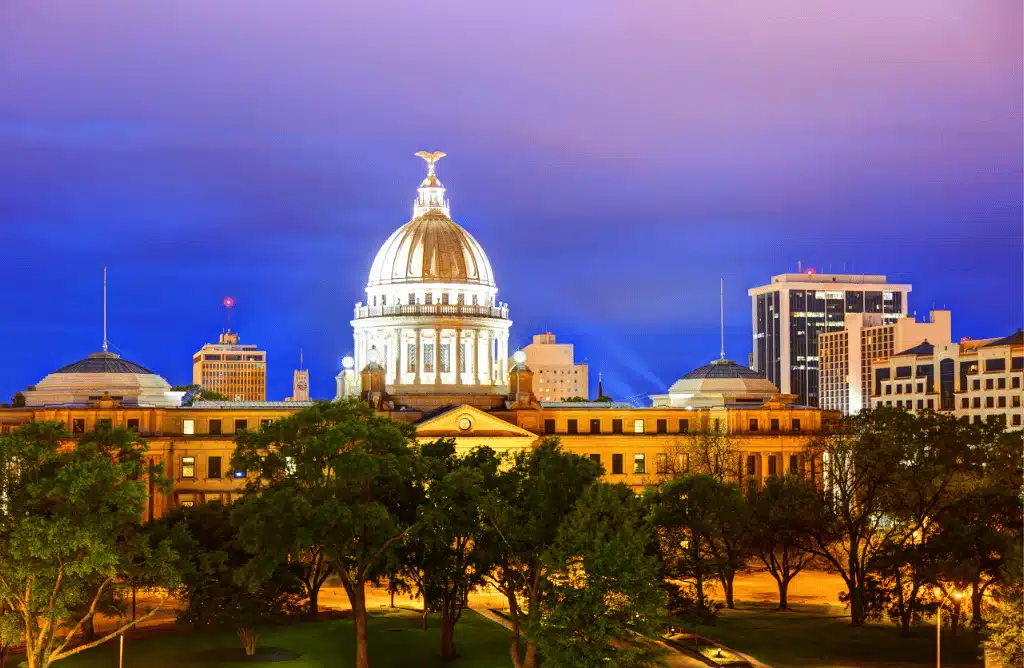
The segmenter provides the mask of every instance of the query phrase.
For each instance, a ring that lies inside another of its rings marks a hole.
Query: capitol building
[[[420,152],[427,164],[427,175],[419,186],[411,220],[393,232],[376,253],[365,288],[366,302],[356,303],[352,323],[354,331],[354,367],[359,371],[374,363],[382,368],[388,396],[404,398],[407,405],[447,405],[455,396],[481,407],[494,407],[508,391],[509,330],[511,325],[507,304],[500,302],[494,272],[483,247],[468,231],[452,220],[446,192],[436,173],[437,163],[445,154]]]

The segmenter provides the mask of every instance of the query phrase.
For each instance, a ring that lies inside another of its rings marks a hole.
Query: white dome
[[[491,287],[495,287],[494,275],[489,261],[482,247],[470,233],[450,219],[442,210],[432,209],[416,217],[394,232],[381,247],[372,263],[367,288],[386,285],[433,282],[442,283],[463,283]]]

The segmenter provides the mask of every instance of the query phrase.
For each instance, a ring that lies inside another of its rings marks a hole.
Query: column
[[[481,381],[480,380],[480,329],[473,329],[473,367],[472,372],[475,385],[479,385]]]
[[[414,367],[415,373],[414,380],[414,384],[419,385],[421,381],[422,357],[421,332],[419,328],[415,330],[415,362]]]
[[[756,474],[759,487],[763,486],[765,477],[765,468],[764,453],[757,453],[755,463],[756,461]]]
[[[393,384],[400,384],[401,380],[402,366],[402,349],[403,347],[402,332],[401,328],[395,328],[393,333],[394,337],[394,348],[392,356],[393,362],[393,371],[390,382]]]
[[[499,384],[503,384],[507,383],[508,367],[508,331],[504,331],[500,334],[499,345],[499,361],[500,375]]]
[[[462,385],[462,373],[461,360],[462,332],[461,328],[455,328],[455,342],[453,354],[454,356],[454,362],[453,366],[455,373],[455,385]]]
[[[489,330],[487,338],[487,364],[488,384],[492,385],[495,384],[495,380],[494,347],[495,343],[493,330]]]
[[[434,370],[435,376],[434,385],[440,385],[441,381],[441,368],[440,364],[441,358],[441,340],[442,330],[438,328],[434,330],[435,334],[434,353]]]

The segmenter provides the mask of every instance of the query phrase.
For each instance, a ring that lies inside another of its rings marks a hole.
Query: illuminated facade
[[[240,344],[238,334],[229,331],[221,334],[217,344],[206,344],[193,356],[193,384],[201,385],[204,389],[222,394],[232,400],[249,401],[262,401],[266,399],[266,352],[258,349],[255,344]]]
[[[567,399],[589,399],[588,380],[588,365],[584,363],[575,364],[573,344],[557,343],[555,335],[549,331],[545,333],[533,336],[533,342],[522,349],[526,356],[525,363],[534,374],[534,391],[539,401],[561,401]]]
[[[453,396],[475,395],[481,405],[495,405],[494,398],[506,394],[509,320],[507,305],[496,300],[498,291],[490,262],[477,240],[450,218],[450,205],[434,167],[444,153],[418,153],[428,162],[428,174],[419,187],[411,220],[393,233],[382,245],[373,262],[366,288],[366,302],[357,303],[352,321],[355,343],[354,365],[357,373],[373,361],[383,367],[389,394],[415,403],[445,405]]]
[[[818,407],[820,398],[818,338],[820,334],[843,330],[846,315],[860,313],[879,314],[883,323],[891,322],[907,314],[907,297],[912,287],[908,284],[891,284],[881,275],[820,274],[810,270],[805,273],[773,275],[770,284],[747,290],[752,302],[753,360],[752,368],[774,383],[783,393],[796,395],[800,404]]]
[[[968,340],[958,343],[933,344],[925,342],[872,365],[873,391],[872,402],[874,406],[893,406],[909,410],[934,409],[974,421],[998,421],[1012,429],[1020,429],[1024,420],[1022,402],[1024,379],[1024,333],[1019,330],[1013,334],[999,339]]]
[[[886,323],[880,314],[848,314],[842,331],[825,333],[819,335],[819,349],[821,381],[821,408],[839,411],[844,414],[855,414],[870,406],[871,390],[872,364],[882,361],[899,351],[905,350],[920,343],[947,344],[951,341],[951,315],[949,311],[931,311],[927,322],[918,322],[914,317],[905,317]]]

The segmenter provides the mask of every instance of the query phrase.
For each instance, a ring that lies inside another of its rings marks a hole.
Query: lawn
[[[270,663],[222,658],[222,651],[241,647],[233,633],[172,635],[126,641],[124,668],[187,668],[192,666],[223,668],[258,665],[279,668],[309,668],[354,666],[354,629],[351,619],[301,623],[265,629],[259,640],[259,647],[283,649],[275,654],[297,657]],[[508,655],[508,632],[497,624],[471,611],[466,611],[456,627],[456,644],[461,657],[452,663],[440,660],[439,618],[432,618],[429,632],[422,632],[418,613],[397,611],[372,614],[368,625],[371,662],[374,668],[440,667],[465,668],[504,668],[512,663]],[[62,668],[116,668],[118,647],[115,641],[57,663]]]
[[[935,666],[935,625],[927,625],[916,629],[911,637],[901,637],[897,628],[889,624],[874,624],[859,628],[849,627],[849,617],[840,605],[794,605],[792,611],[777,611],[773,606],[738,602],[736,610],[722,610],[715,627],[699,627],[699,633],[777,668],[893,668],[899,666]],[[961,629],[954,640],[946,627],[943,631],[943,668],[982,666],[976,634],[968,630]]]

